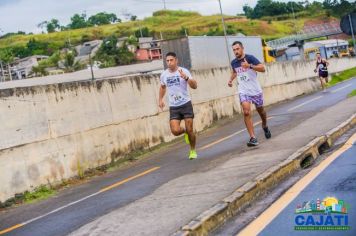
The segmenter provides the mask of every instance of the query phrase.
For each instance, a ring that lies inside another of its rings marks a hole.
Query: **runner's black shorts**
[[[191,101],[188,102],[178,107],[170,107],[170,120],[181,120],[189,118],[194,118],[194,114],[193,107]]]
[[[326,78],[328,77],[328,71],[319,71],[319,77]]]

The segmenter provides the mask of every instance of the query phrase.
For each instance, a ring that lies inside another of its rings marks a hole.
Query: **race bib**
[[[244,82],[248,82],[250,80],[249,77],[247,73],[240,73],[242,74],[238,74],[238,81],[239,83]]]
[[[185,99],[182,95],[181,93],[175,93],[170,95],[170,100],[173,104],[177,104],[181,102],[185,101]]]

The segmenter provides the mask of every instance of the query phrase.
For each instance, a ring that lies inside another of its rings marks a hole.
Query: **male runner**
[[[159,106],[162,110],[165,106],[163,98],[168,87],[169,104],[170,110],[170,128],[173,135],[178,136],[185,133],[185,140],[187,144],[190,144],[190,148],[189,159],[193,159],[197,158],[197,153],[195,149],[196,141],[196,136],[193,129],[193,124],[194,114],[190,96],[188,92],[187,85],[193,89],[197,89],[197,83],[192,77],[189,71],[186,69],[178,66],[178,60],[176,55],[173,51],[166,54],[166,61],[168,68],[162,73],[160,78],[161,84],[159,92]],[[180,126],[181,120],[185,120],[185,129]]]
[[[248,147],[256,146],[259,144],[254,132],[254,130],[251,112],[251,103],[254,104],[262,120],[262,127],[264,131],[265,136],[267,139],[271,138],[271,133],[267,125],[267,115],[264,109],[263,104],[264,103],[262,89],[257,79],[257,72],[265,72],[265,68],[263,64],[256,58],[252,55],[246,54],[244,52],[244,46],[240,41],[236,41],[231,45],[236,58],[230,62],[233,70],[229,81],[228,86],[232,87],[232,83],[236,76],[238,77],[238,90],[240,101],[243,111],[245,124],[248,132],[250,136],[250,139],[247,144]]]
[[[319,77],[321,85],[321,87],[323,90],[324,92],[326,89],[326,83],[328,83],[328,71],[327,67],[329,64],[329,62],[322,58],[321,59],[321,55],[319,52],[316,54],[317,58],[316,63],[316,67],[314,71],[316,73],[318,72]]]

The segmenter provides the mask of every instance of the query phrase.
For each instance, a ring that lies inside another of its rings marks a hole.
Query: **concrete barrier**
[[[12,88],[0,90],[0,118],[2,139],[0,141],[0,201],[4,201],[19,193],[33,189],[42,184],[56,184],[64,180],[81,174],[86,170],[108,164],[117,160],[133,150],[144,149],[173,139],[168,126],[169,115],[167,106],[162,113],[158,108],[159,75],[136,76],[91,82],[84,81],[59,84],[35,86],[23,88]],[[193,76],[198,82],[198,89],[191,91],[192,98],[196,115],[195,124],[196,131],[200,131],[211,125],[214,121],[226,117],[230,117],[240,112],[240,107],[237,101],[236,88],[227,88],[227,81],[230,75],[229,68],[218,68],[204,71],[194,71]],[[268,105],[306,93],[310,93],[319,87],[319,83],[313,72],[315,66],[314,62],[288,62],[268,65],[267,72],[259,77],[265,93],[266,105]],[[331,73],[344,70],[356,66],[356,60],[346,58],[332,61],[329,69]]]

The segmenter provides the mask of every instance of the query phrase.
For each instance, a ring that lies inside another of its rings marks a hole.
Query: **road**
[[[259,235],[263,236],[276,235],[287,235],[291,236],[298,235],[316,235],[338,235],[349,236],[356,235],[356,212],[354,203],[356,199],[356,132],[354,129],[354,135],[347,141],[345,145],[322,161],[318,166],[314,168],[291,188],[255,220],[238,234],[242,236],[246,235]],[[347,214],[331,214],[328,222],[327,217],[323,212],[321,215],[308,213],[304,214],[295,214],[296,206],[302,206],[303,202],[313,201],[317,202],[317,198],[321,201],[327,197],[331,197],[344,201],[344,205],[349,205]],[[345,226],[351,228],[344,230],[295,230],[295,226],[318,226],[317,224],[324,226]]]
[[[164,148],[154,151],[141,160],[123,167],[118,171],[110,172],[102,176],[98,176],[83,184],[63,190],[57,196],[44,201],[29,205],[26,205],[0,212],[0,234],[6,232],[6,235],[51,235],[55,236],[66,235],[91,222],[148,196],[167,183],[176,179],[196,173],[204,173],[232,159],[234,155],[240,155],[250,150],[246,147],[247,137],[243,121],[241,117],[221,122],[215,127],[206,131],[199,135],[198,144],[198,153],[201,157],[196,161],[187,160],[188,148],[183,142],[175,142]],[[346,99],[347,94],[356,88],[356,79],[352,79],[329,89],[326,93],[321,92],[296,98],[267,108],[270,117],[269,125],[275,137],[288,131],[293,127],[324,110],[337,104]],[[224,189],[214,192],[213,201],[217,202],[220,198],[229,194],[232,190]],[[266,141],[262,138],[262,131],[257,128],[256,132],[262,146]],[[202,209],[206,208],[211,204],[208,200]],[[201,209],[196,207],[197,212]]]

